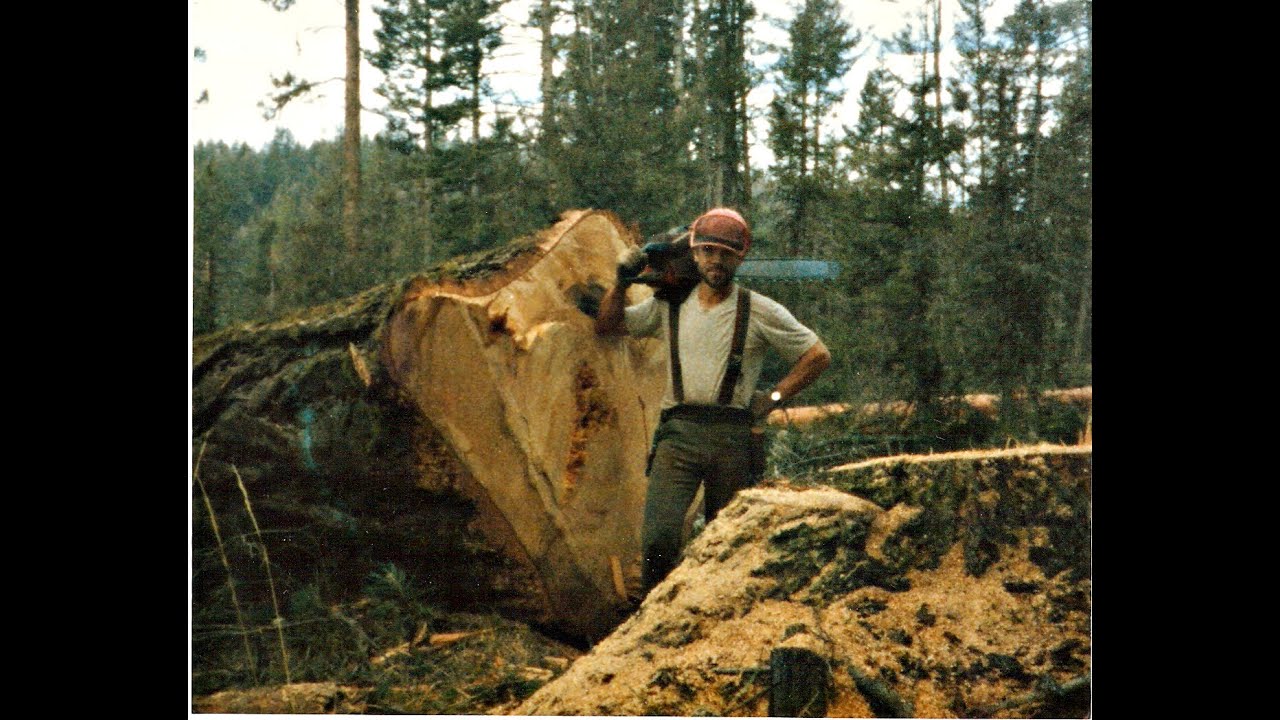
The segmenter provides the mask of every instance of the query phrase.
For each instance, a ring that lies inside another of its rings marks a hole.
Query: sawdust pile
[[[610,636],[511,712],[530,715],[769,715],[770,656],[776,648],[806,648],[824,659],[831,673],[820,704],[827,716],[1005,717],[1081,717],[1089,712],[1091,657],[1090,502],[1091,448],[1038,448],[1034,450],[891,459],[858,464],[826,479],[833,487],[800,488],[781,484],[745,491],[687,548],[684,562],[646,598],[639,610]]]

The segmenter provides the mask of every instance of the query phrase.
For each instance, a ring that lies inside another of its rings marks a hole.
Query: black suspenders
[[[738,303],[735,318],[735,325],[726,373],[721,385],[717,402],[721,405],[731,405],[733,393],[741,372],[742,366],[745,339],[750,313],[750,291],[739,287]]]
[[[734,329],[726,372],[721,384],[717,401],[718,405],[728,405],[732,402],[733,392],[741,373],[745,340],[750,314],[750,291],[739,286]],[[678,343],[679,317],[679,304],[669,304],[668,322],[669,334],[670,362],[674,398],[677,405],[684,404],[684,395]]]
[[[680,304],[669,303],[669,311],[668,315],[670,360],[670,367],[672,375],[674,399],[677,405],[684,404],[684,398],[678,341],[679,315]]]

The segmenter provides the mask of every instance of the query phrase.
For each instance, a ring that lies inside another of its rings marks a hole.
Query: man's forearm
[[[780,393],[782,402],[790,399],[814,382],[829,366],[831,362],[831,355],[823,342],[820,340],[801,356],[788,374],[778,382],[774,389]]]
[[[595,332],[600,335],[626,335],[625,314],[626,288],[621,282],[608,290],[602,300],[595,322]]]

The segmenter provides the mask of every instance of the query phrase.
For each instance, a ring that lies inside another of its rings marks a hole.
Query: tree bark
[[[345,0],[345,11],[346,74],[345,83],[344,158],[343,233],[348,257],[353,263],[358,256],[360,245],[360,220],[359,215],[361,184],[360,151],[360,88],[359,5],[358,0]]]
[[[673,58],[672,90],[677,100],[677,108],[682,109],[686,100],[686,89],[684,85],[684,78],[683,63],[685,38],[684,29],[685,15],[684,0],[676,0],[675,26],[676,34]]]
[[[1091,353],[1086,354],[1086,349],[1089,345],[1089,334],[1091,310],[1092,238],[1092,222],[1090,218],[1086,228],[1086,241],[1083,267],[1084,271],[1081,275],[1082,281],[1075,325],[1072,354],[1073,361],[1077,365],[1082,364]]]
[[[644,466],[665,380],[665,358],[657,340],[596,337],[593,327],[594,306],[613,279],[615,256],[635,241],[611,213],[574,210],[546,231],[478,257],[456,259],[427,274],[368,289],[356,296],[276,323],[235,328],[194,339],[193,348],[193,444],[208,443],[200,470],[221,526],[233,525],[243,513],[231,468],[242,474],[270,548],[270,557],[297,586],[321,577],[336,590],[352,593],[375,568],[393,561],[437,602],[452,607],[492,607],[519,619],[545,624],[580,638],[599,639],[621,619],[627,607],[615,588],[614,562],[632,584],[638,579],[639,535],[645,488]],[[247,561],[240,586],[253,585]],[[636,285],[632,302],[651,290]]]
[[[942,21],[941,0],[934,0],[935,6],[933,36],[933,66],[935,82],[935,119],[937,135],[940,142],[944,139],[944,131],[942,93],[942,79],[940,67],[941,37],[941,25]],[[946,155],[940,155],[939,160],[939,169],[941,198],[944,206],[949,205],[948,166]]]
[[[742,156],[742,194],[740,204],[744,211],[749,213],[752,205],[753,191],[750,158],[750,140],[749,136],[750,122],[747,98],[750,90],[749,86],[744,86],[740,95],[739,106],[741,140],[740,141]]]
[[[553,26],[556,13],[556,9],[551,0],[540,0],[540,12],[539,17],[541,37],[540,44],[540,58],[541,70],[540,87],[543,105],[542,109],[540,138],[544,147],[544,154],[548,156],[550,149],[557,145],[555,131],[556,94],[554,84],[554,62],[555,56]]]

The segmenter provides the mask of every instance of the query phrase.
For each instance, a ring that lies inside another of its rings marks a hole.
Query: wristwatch
[[[776,389],[774,389],[769,396],[772,406],[776,407],[776,406],[780,404],[782,397],[781,393]]]

